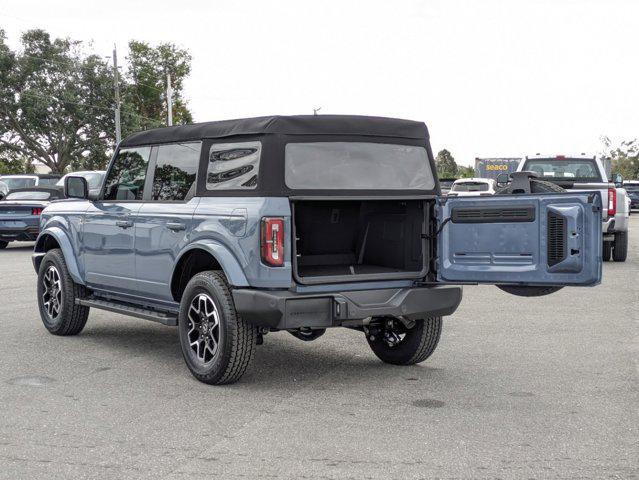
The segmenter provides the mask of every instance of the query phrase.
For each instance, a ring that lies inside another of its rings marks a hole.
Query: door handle
[[[133,226],[133,222],[128,220],[118,220],[114,223],[116,223],[116,227],[117,226],[124,229],[129,228]]]
[[[177,222],[168,222],[167,224],[167,228],[173,231],[181,231],[186,229],[186,228],[185,224]]]

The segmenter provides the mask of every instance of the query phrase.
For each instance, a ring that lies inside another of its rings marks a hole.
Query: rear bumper
[[[9,241],[35,241],[39,233],[39,226],[29,226],[17,228],[8,228],[0,226],[0,240]]]
[[[233,296],[236,309],[242,317],[254,325],[280,329],[291,329],[303,327],[323,328],[341,325],[346,322],[374,316],[403,316],[413,320],[430,316],[443,316],[452,314],[457,308],[462,299],[462,288],[458,286],[438,286],[436,287],[418,287],[307,294],[302,294],[284,290],[268,291],[270,290],[238,289],[233,290]]]

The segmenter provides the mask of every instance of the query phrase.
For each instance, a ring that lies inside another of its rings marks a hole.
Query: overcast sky
[[[129,38],[155,43],[169,41],[189,50],[193,57],[192,72],[185,92],[196,121],[202,121],[273,114],[310,114],[315,106],[325,113],[392,116],[426,121],[434,151],[448,147],[459,163],[470,164],[475,157],[516,156],[534,153],[600,152],[600,135],[609,135],[616,141],[639,137],[639,0],[456,1],[346,1],[133,1],[111,0],[107,2],[0,0],[0,26],[6,30],[11,46],[17,46],[21,30],[40,26],[55,35],[93,42],[93,50],[110,56],[114,42],[123,58]]]

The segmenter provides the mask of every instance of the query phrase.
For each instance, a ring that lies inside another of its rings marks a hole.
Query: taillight
[[[280,217],[263,217],[261,225],[261,257],[263,262],[270,266],[278,267],[283,265],[284,261],[284,219]]]
[[[33,208],[32,209],[32,215],[41,215],[43,210],[43,208],[39,207],[35,207]]]
[[[609,188],[608,191],[608,216],[614,216],[616,213],[616,189],[614,188]]]

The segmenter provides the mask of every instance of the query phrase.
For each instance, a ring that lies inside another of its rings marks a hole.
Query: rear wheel
[[[413,327],[407,327],[402,321],[392,318],[383,319],[383,324],[368,327],[366,331],[367,340],[371,349],[378,358],[386,363],[397,365],[410,365],[422,362],[428,358],[435,350],[441,335],[442,325],[442,317],[432,317],[415,321]]]
[[[0,241],[0,249],[5,249],[8,245],[9,242],[1,240]]]
[[[627,232],[617,232],[614,237],[615,237],[612,247],[613,249],[612,254],[614,262],[625,262],[627,257],[628,245],[628,237]]]
[[[604,262],[608,262],[611,260],[612,254],[612,242],[610,241],[604,241],[603,244],[602,255],[602,259]]]
[[[498,288],[510,294],[525,297],[534,297],[543,296],[557,292],[564,287],[546,287],[526,286],[504,285],[497,285]],[[554,184],[553,183],[534,179],[530,180],[531,193],[556,193],[565,192],[565,189]],[[497,194],[513,194],[512,185],[509,185],[497,191]]]
[[[63,254],[60,249],[52,249],[45,255],[39,268],[37,289],[38,303],[41,319],[49,332],[55,335],[66,336],[75,335],[81,332],[85,325],[89,314],[89,307],[76,305],[76,299],[86,297],[86,287],[74,282],[69,273]]]
[[[257,338],[257,329],[241,318],[235,309],[229,286],[223,273],[216,271],[207,271],[196,274],[188,283],[182,297],[179,316],[179,335],[183,356],[188,367],[195,378],[207,384],[226,384],[236,382],[245,372],[253,356]]]

